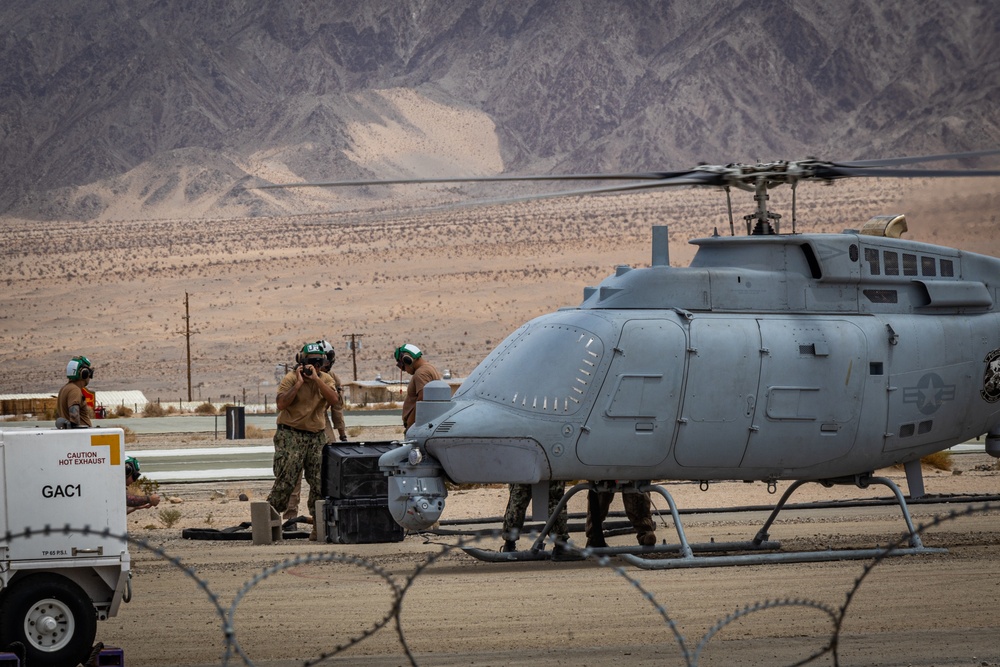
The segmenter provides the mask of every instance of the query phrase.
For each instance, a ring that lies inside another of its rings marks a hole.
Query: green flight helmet
[[[68,363],[66,369],[66,375],[68,379],[72,381],[83,380],[88,380],[94,377],[94,372],[93,367],[89,359],[84,356],[78,356],[71,359]]]

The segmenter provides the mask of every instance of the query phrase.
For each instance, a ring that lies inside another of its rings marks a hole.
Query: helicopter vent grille
[[[446,433],[450,432],[451,428],[455,425],[455,421],[446,421],[441,423],[435,431],[435,434]]]
[[[898,302],[898,294],[896,290],[886,290],[872,289],[870,290],[863,290],[863,293],[867,299],[873,303],[888,304],[894,304]]]

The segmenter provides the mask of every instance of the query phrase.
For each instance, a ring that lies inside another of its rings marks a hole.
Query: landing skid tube
[[[571,543],[566,544],[563,553],[557,555],[545,550],[546,537],[551,532],[557,517],[572,496],[591,487],[590,483],[581,483],[574,486],[566,492],[530,548],[522,551],[503,552],[470,547],[462,548],[468,555],[487,562],[507,562],[553,560],[560,561],[580,560],[593,556],[616,556],[637,558],[642,562],[646,561],[638,555],[669,554],[679,554],[682,559],[691,559],[694,552],[705,553],[735,551],[773,551],[780,548],[780,542],[768,541],[766,536],[758,542],[719,543],[715,542],[690,544],[686,538],[674,500],[666,490],[658,486],[643,486],[638,491],[656,490],[667,500],[680,543],[649,546],[633,546],[590,548],[582,549]]]
[[[607,556],[611,557],[628,555],[644,560],[640,556],[658,554],[677,554],[683,552],[683,545],[673,544],[650,546],[631,546],[592,548],[582,549],[569,543],[565,552],[560,556],[554,558],[552,553],[548,550],[504,552],[470,547],[462,548],[466,553],[480,560],[491,562],[506,562],[552,560],[561,561],[580,560],[593,556]],[[774,551],[780,548],[780,542],[766,541],[758,545],[748,542],[719,542],[697,543],[686,545],[695,553],[715,553],[731,551],[766,550]]]
[[[776,553],[754,553],[696,558],[691,552],[681,554],[680,558],[662,559],[646,559],[630,553],[621,554],[621,558],[631,564],[644,569],[667,569],[785,563],[820,562],[844,560],[872,559],[882,556],[926,555],[947,553],[947,549],[925,547],[916,531],[902,492],[896,484],[887,478],[860,476],[849,482],[865,489],[872,483],[884,485],[892,491],[901,510],[908,530],[909,547],[893,549],[849,549]],[[768,544],[768,530],[793,492],[809,481],[800,480],[795,482],[787,489],[754,539],[743,546],[748,550],[760,550],[764,544]],[[664,497],[670,506],[682,543],[686,543],[672,499],[666,489],[655,484],[639,489],[643,491],[655,491]],[[816,481],[827,486],[837,483],[849,483],[833,481]]]

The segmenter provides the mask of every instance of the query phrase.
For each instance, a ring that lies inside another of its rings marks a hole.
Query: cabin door
[[[760,336],[756,319],[750,317],[718,319],[709,317],[696,317],[690,321],[690,342],[689,365],[678,432],[675,459],[679,465],[689,467],[737,467],[743,458],[755,414],[760,366]]]
[[[852,322],[844,320],[775,317],[759,320],[762,344],[760,390],[753,434],[741,467],[787,470],[819,464],[845,456],[853,447],[856,440],[868,366],[867,340],[862,330]]]
[[[630,320],[625,323],[618,343],[613,350],[614,357],[591,414],[577,444],[578,458],[586,465],[638,466],[654,466],[666,458],[673,439],[682,384],[686,344],[684,332],[678,324],[667,320]]]

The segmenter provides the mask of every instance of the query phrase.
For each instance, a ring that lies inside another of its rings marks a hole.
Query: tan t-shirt
[[[70,420],[70,408],[75,405],[79,406],[80,414],[79,424],[82,426],[91,426],[91,410],[85,399],[81,388],[71,380],[60,389],[57,399],[57,416]]]
[[[441,375],[434,366],[427,362],[425,362],[415,371],[408,384],[406,397],[405,397],[402,410],[404,426],[408,429],[415,421],[415,411],[416,403],[423,398],[423,388],[430,381],[443,379]]]
[[[289,406],[278,413],[277,424],[312,432],[323,432],[326,424],[325,412],[330,405],[317,386],[311,380],[307,379],[298,390],[295,397]],[[293,387],[297,381],[297,373],[293,371],[286,374],[279,384],[277,393],[282,394]],[[322,382],[330,387],[336,389],[334,378],[325,372],[317,371]]]

